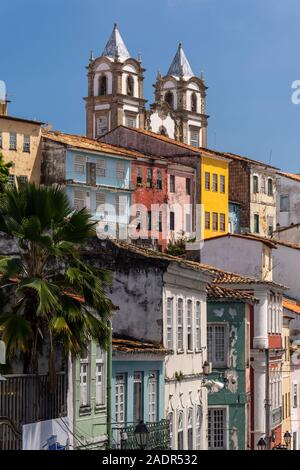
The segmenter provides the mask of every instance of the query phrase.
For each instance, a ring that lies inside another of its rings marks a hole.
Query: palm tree
[[[7,295],[5,307],[0,314],[0,329],[3,339],[6,344],[8,357],[21,356],[25,373],[38,371],[38,359],[41,354],[46,354],[48,358],[50,384],[55,385],[55,363],[58,351],[63,350],[66,356],[71,353],[73,357],[79,356],[86,348],[91,339],[98,341],[99,345],[105,349],[109,336],[108,320],[111,312],[111,303],[105,294],[105,287],[109,285],[111,275],[108,271],[97,269],[83,262],[80,258],[80,248],[95,234],[89,213],[84,209],[72,212],[68,199],[63,189],[59,187],[37,187],[30,182],[6,190],[0,202],[0,231],[13,239],[17,243],[19,256],[0,256],[0,287]]]
[[[1,194],[4,190],[8,182],[9,177],[10,169],[13,165],[13,163],[11,162],[5,163],[4,160],[2,153],[0,153],[0,192]]]

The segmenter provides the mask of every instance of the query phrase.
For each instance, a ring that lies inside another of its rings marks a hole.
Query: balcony
[[[5,375],[6,381],[0,381],[0,406],[2,423],[0,421],[0,450],[17,450],[22,449],[22,425],[35,422],[57,418],[61,416],[66,416],[67,408],[67,378],[65,373],[57,373],[57,380],[56,389],[52,394],[49,390],[48,383],[48,375]]]
[[[151,423],[146,423],[147,427],[149,431],[149,435],[147,449],[150,450],[165,450],[170,449],[169,423],[168,420],[162,420],[157,422]],[[138,447],[134,433],[136,425],[132,425],[122,429],[123,433],[126,433],[127,437],[126,441],[122,441],[121,448],[124,449],[138,449]]]
[[[274,428],[280,424],[282,420],[282,407],[279,407],[279,408],[272,410],[271,411],[271,417],[270,415],[271,422],[271,426],[272,430]]]

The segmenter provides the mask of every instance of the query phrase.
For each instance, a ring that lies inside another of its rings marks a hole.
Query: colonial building
[[[259,162],[246,157],[241,156],[226,152],[226,156],[231,159],[229,167],[229,199],[231,203],[231,211],[230,218],[233,219],[237,207],[239,215],[238,229],[243,233],[248,232],[263,236],[269,236],[276,228],[276,169],[270,165]],[[233,225],[234,231],[237,232],[237,225]]]
[[[21,181],[30,181],[39,184],[40,180],[41,154],[41,144],[42,122],[10,116],[7,113],[7,104],[0,109],[0,152],[3,156],[6,163],[11,162],[13,163],[10,173],[9,182],[14,185],[17,176]]]
[[[251,446],[251,401],[250,378],[250,341],[251,321],[253,321],[253,309],[257,301],[251,293],[244,291],[227,289],[213,284],[208,290],[207,317],[208,339],[208,359],[212,364],[212,377],[224,383],[224,388],[218,393],[209,393],[208,398],[208,449],[250,450]]]
[[[278,282],[273,274],[275,262],[273,266],[273,250],[276,249],[276,244],[267,239],[253,236],[233,235],[213,238],[206,241],[201,251],[201,262],[212,264],[223,270],[233,270],[245,279],[238,279],[238,275],[219,275],[219,282],[227,287],[228,283],[243,290],[247,284],[247,291],[253,292],[259,303],[254,308],[251,338],[251,366],[252,419],[251,429],[253,430],[251,448],[255,448],[260,437],[266,437],[268,444],[273,446],[281,443],[282,429],[282,383],[281,364],[283,351],[282,336],[282,295],[287,288]],[[266,387],[266,381],[269,381],[269,387]],[[264,407],[266,402],[268,408]],[[269,417],[266,413],[268,409]]]
[[[112,343],[113,347],[112,374],[112,391],[111,398],[113,427],[112,438],[112,448],[132,449],[137,447],[134,431],[136,426],[141,421],[148,424],[149,438],[148,447],[153,448],[168,449],[170,444],[169,439],[169,425],[164,419],[164,363],[167,352],[160,344],[114,334]]]
[[[97,227],[98,233],[106,237],[115,237],[127,239],[128,235],[128,227],[130,219],[131,189],[131,161],[141,154],[105,144],[84,137],[54,132],[43,131],[43,140],[42,183],[47,184],[59,183],[64,185],[72,207],[79,209],[86,207],[91,214],[94,220],[98,221]]]
[[[195,179],[195,184],[193,193],[191,193],[189,198],[178,198],[178,202],[183,206],[189,199],[194,205],[192,226],[195,230],[196,222],[196,214],[201,222],[201,232],[202,238],[208,238],[223,234],[228,232],[228,209],[229,205],[228,198],[229,193],[228,186],[229,174],[228,170],[231,159],[225,154],[206,149],[197,149],[187,144],[172,139],[164,135],[160,135],[153,132],[141,129],[129,128],[120,126],[104,136],[101,140],[112,145],[123,145],[127,148],[158,157],[164,156],[168,161],[169,173],[174,163],[186,166],[185,173],[187,168],[194,169]],[[170,177],[169,182],[169,201],[172,201],[172,191],[173,183]],[[188,195],[183,185],[182,195]],[[181,224],[184,231],[189,231],[184,229],[185,224]],[[178,173],[178,181],[181,179]],[[191,176],[185,175],[185,177],[191,178]]]
[[[146,407],[142,416],[156,422],[160,420],[162,406],[164,416],[171,424],[170,432],[171,448],[176,449],[207,449],[207,390],[203,384],[203,366],[207,355],[206,334],[206,287],[212,275],[198,264],[157,252],[114,241],[102,241],[96,240],[94,245],[87,250],[84,256],[91,260],[96,266],[108,268],[114,271],[114,278],[110,293],[111,301],[120,307],[114,314],[112,322],[114,334],[122,338],[144,338],[131,347],[136,347],[131,363],[127,356],[122,356],[128,365],[121,365],[119,351],[114,358],[115,388],[112,393],[117,397],[125,387],[124,380],[129,384],[133,393],[134,378],[133,373],[143,373],[150,379],[156,380],[156,386],[151,393],[150,408],[145,400]],[[164,386],[159,382],[161,375],[158,356],[154,354],[154,342],[158,353],[168,353],[164,357]],[[127,416],[120,413],[119,398],[115,403],[115,411],[122,428]],[[133,416],[132,404],[134,399],[132,395],[127,395],[127,409],[128,417]],[[138,351],[148,343],[149,359]],[[159,395],[159,390],[164,390],[164,396]],[[127,378],[123,375],[128,372]]]

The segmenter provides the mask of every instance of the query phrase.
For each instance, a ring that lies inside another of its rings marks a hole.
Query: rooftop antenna
[[[269,164],[271,164],[272,154],[272,149],[270,149],[269,160]]]

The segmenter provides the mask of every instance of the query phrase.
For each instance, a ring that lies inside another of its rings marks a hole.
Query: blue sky
[[[153,100],[152,87],[158,69],[165,74],[181,40],[195,75],[203,70],[208,88],[207,111],[209,116],[208,147],[240,153],[296,173],[300,173],[299,159],[300,155],[300,106],[291,103],[292,82],[300,78],[300,0],[108,0],[1,0],[0,79],[5,81],[11,102],[10,114],[30,118],[35,118],[51,123],[56,130],[85,134],[85,115],[83,98],[87,93],[86,68],[91,48],[99,56],[111,32],[114,22],[118,23],[120,31],[131,54],[135,57],[141,52],[145,69],[145,95],[151,104]]]

